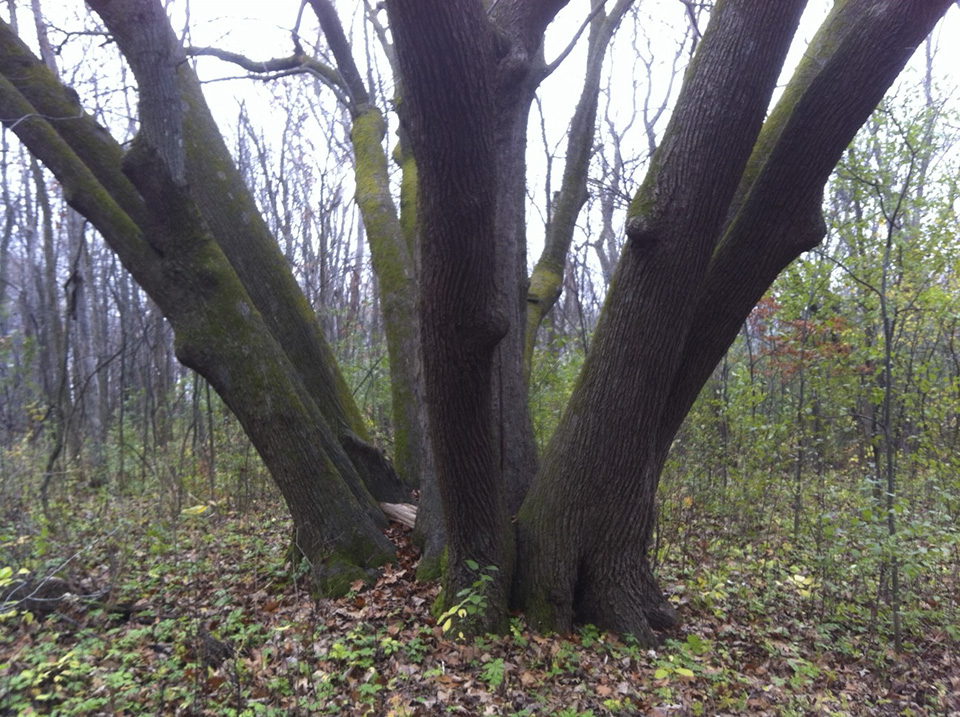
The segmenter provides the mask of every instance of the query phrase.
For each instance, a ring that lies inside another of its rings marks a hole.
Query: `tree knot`
[[[650,254],[657,242],[657,231],[646,222],[639,216],[628,217],[625,229],[626,236],[628,241],[628,247],[644,256]]]

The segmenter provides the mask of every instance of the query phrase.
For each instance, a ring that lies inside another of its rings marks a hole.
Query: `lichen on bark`
[[[419,443],[424,439],[419,430],[417,393],[416,326],[413,256],[405,239],[399,216],[390,191],[387,155],[383,144],[387,125],[382,113],[370,104],[355,111],[350,137],[354,151],[356,199],[364,223],[372,261],[377,280],[388,350],[394,437],[394,463],[403,480],[410,486],[418,485],[422,450]]]

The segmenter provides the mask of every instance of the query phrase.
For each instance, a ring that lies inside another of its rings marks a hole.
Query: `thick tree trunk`
[[[312,399],[317,403],[341,445],[332,456],[348,482],[360,478],[380,502],[402,502],[408,499],[408,492],[372,444],[366,426],[309,305],[294,278],[277,243],[267,227],[230,155],[203,97],[199,81],[184,59],[183,53],[159,3],[98,0],[90,4],[110,29],[137,77],[141,93],[160,112],[171,106],[169,97],[176,97],[174,107],[184,107],[179,128],[172,118],[162,120],[152,134],[179,133],[184,148],[183,175],[208,226],[240,278],[277,342],[289,356]],[[157,76],[159,47],[177,58],[174,86]]]
[[[493,373],[494,440],[499,468],[506,487],[509,513],[516,515],[537,470],[537,453],[529,407],[525,360],[529,317],[531,296],[539,297],[540,276],[527,280],[526,216],[526,158],[529,111],[538,86],[550,70],[545,67],[541,42],[545,19],[566,3],[547,1],[537,3],[502,2],[491,6],[490,17],[498,37],[495,60],[496,143],[497,156],[496,265],[495,289],[501,312],[509,319],[509,329],[497,348]],[[585,116],[577,129],[584,129],[591,120]],[[590,147],[592,132],[586,129],[589,135],[585,140]],[[580,136],[572,141],[579,146]],[[566,252],[560,247],[555,253]]]
[[[501,569],[484,588],[489,611],[469,618],[468,630],[502,627],[515,560],[521,566],[515,597],[539,627],[565,631],[575,621],[588,621],[653,641],[652,629],[674,621],[647,561],[659,475],[679,423],[755,301],[788,261],[820,238],[819,202],[823,185],[841,152],[950,0],[839,0],[765,126],[764,114],[803,1],[720,0],[688,73],[675,112],[629,213],[625,246],[583,372],[518,517],[518,553],[509,516],[530,471],[521,359],[524,327],[523,154],[526,121],[543,31],[565,0],[387,0],[403,89],[400,111],[418,169],[420,319],[425,393],[449,549],[445,583],[447,605],[489,565]],[[358,475],[368,473],[362,424],[304,300],[240,180],[156,0],[88,0],[104,15],[142,84],[142,131],[120,172],[122,151],[10,32],[0,23],[0,115],[59,178],[70,203],[90,219],[172,322],[181,360],[203,372],[239,417],[284,494],[318,578],[335,591],[389,557],[390,549],[376,528],[380,514]],[[373,186],[371,195],[382,208],[383,187]]]
[[[178,357],[205,375],[237,415],[283,493],[294,518],[298,543],[313,565],[318,587],[328,592],[344,592],[351,582],[392,557],[392,547],[379,530],[384,518],[362,483],[301,377],[207,228],[213,225],[187,194],[185,181],[174,178],[178,162],[158,158],[155,147],[141,137],[138,152],[125,161],[125,170],[138,179],[136,188],[121,170],[122,149],[73,101],[66,89],[26,50],[5,24],[0,27],[0,110],[21,139],[57,176],[71,205],[90,219],[141,285],[159,305],[175,330]],[[227,223],[223,213],[239,207],[225,206],[210,215]],[[268,299],[279,305],[290,296],[281,292]],[[46,117],[71,117],[71,122],[47,122]],[[178,143],[164,143],[164,151],[177,151]],[[185,150],[196,149],[186,132]],[[142,118],[150,123],[148,102]],[[170,108],[156,102],[157,112]],[[216,166],[223,168],[224,157],[220,156]]]
[[[416,451],[420,496],[414,537],[421,548],[421,555],[416,576],[423,581],[441,577],[444,550],[446,543],[442,510],[433,451],[429,438],[429,430],[425,399],[425,388],[423,372],[423,347],[420,338],[420,325],[418,319],[415,323],[416,345],[414,349],[416,359],[414,377],[416,432],[411,432],[410,448]],[[394,156],[401,168],[400,211],[399,215],[403,239],[412,256],[416,256],[416,248],[418,244],[416,215],[417,211],[418,183],[416,163],[407,140],[402,139],[396,149]]]
[[[691,318],[699,282],[705,273],[713,246],[758,132],[804,2],[782,2],[760,14],[746,2],[730,0],[717,5],[708,30],[693,61],[662,144],[651,163],[650,172],[631,208],[626,244],[578,384],[547,451],[534,486],[520,514],[520,598],[537,626],[566,631],[573,620],[587,620],[652,643],[651,624],[670,620],[670,610],[650,577],[646,552],[652,534],[656,488],[664,454],[659,421]]]
[[[369,579],[375,568],[392,559],[392,547],[379,530],[383,517],[367,493],[345,490],[341,469],[330,458],[339,445],[280,346],[274,341],[216,243],[204,229],[202,217],[185,190],[167,179],[167,164],[141,139],[124,159],[124,168],[146,200],[150,222],[146,230],[151,245],[167,258],[164,269],[179,279],[154,288],[154,297],[175,331],[177,359],[206,377],[240,421],[271,472],[294,518],[296,544],[312,565],[315,584],[323,594],[344,594],[355,579]]]
[[[664,434],[675,434],[703,385],[743,325],[743,321],[781,271],[800,254],[818,244],[825,231],[821,213],[823,187],[847,146],[889,89],[917,47],[950,5],[949,0],[899,2],[889,0],[879,3],[862,0],[838,2],[814,38],[777,105],[765,123],[740,182],[697,301],[697,309],[661,428]]]
[[[819,200],[823,185],[844,148],[948,3],[853,0],[837,4],[759,137],[759,121],[802,2],[765,5],[762,14],[748,2],[729,0],[719,3],[687,77],[678,105],[646,180],[630,209],[626,244],[583,373],[520,517],[520,598],[536,625],[563,630],[574,621],[590,621],[652,641],[650,628],[671,622],[673,613],[656,586],[645,556],[653,526],[654,500],[660,472],[679,424],[753,305],[784,265],[820,239]],[[737,102],[710,101],[713,91]]]
[[[508,331],[497,347],[494,361],[492,391],[495,458],[507,492],[508,510],[512,516],[517,513],[536,471],[537,457],[523,365],[526,318],[526,233],[525,229],[526,173],[526,145],[528,117],[536,86],[529,64],[535,58],[529,57],[525,71],[520,77],[516,67],[500,68],[497,74],[497,111],[496,144],[498,167],[495,229],[496,243],[495,292],[499,310],[509,321]]]
[[[461,0],[398,0],[387,4],[404,93],[400,113],[417,165],[419,185],[419,228],[420,310],[427,410],[446,528],[448,554],[444,579],[445,601],[449,605],[459,589],[471,586],[478,577],[469,564],[499,568],[485,592],[490,608],[485,614],[468,616],[465,629],[482,630],[502,626],[513,564],[513,542],[503,481],[496,466],[492,432],[491,382],[494,350],[509,326],[495,296],[495,226],[497,165],[492,71],[494,37],[480,3]]]

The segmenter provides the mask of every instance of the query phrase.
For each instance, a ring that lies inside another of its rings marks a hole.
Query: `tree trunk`
[[[537,467],[536,447],[529,410],[527,384],[523,369],[527,295],[525,210],[526,192],[526,148],[528,117],[538,80],[533,71],[533,63],[537,60],[536,49],[519,47],[512,39],[510,61],[499,60],[495,75],[496,98],[496,156],[495,275],[494,282],[497,311],[509,321],[506,334],[498,345],[494,356],[492,392],[495,460],[505,487],[509,514],[515,515],[525,496]]]
[[[7,132],[4,128],[0,142],[0,200],[5,208],[2,233],[0,237],[0,339],[6,338],[8,322],[7,293],[10,274],[10,249],[17,213],[10,191],[10,181],[9,172],[11,164],[9,160],[10,154]]]
[[[349,474],[367,468],[361,477],[380,502],[402,502],[408,499],[408,492],[371,442],[363,420],[322,332],[274,237],[270,233],[233,161],[205,101],[198,79],[185,61],[177,65],[175,88],[156,80],[157,49],[151,49],[151,43],[182,59],[184,55],[159,3],[130,3],[113,0],[99,0],[90,4],[114,34],[137,79],[142,97],[158,93],[154,101],[159,112],[170,105],[165,95],[177,96],[175,106],[184,106],[180,129],[184,150],[184,176],[211,232],[227,256],[276,341],[282,346],[311,396],[318,405],[341,445],[333,457],[339,469]],[[174,120],[163,120],[153,134],[162,134]]]
[[[525,335],[524,373],[528,380],[540,325],[560,297],[563,287],[566,262],[579,214],[588,197],[587,182],[590,162],[594,152],[594,141],[603,62],[610,40],[634,0],[619,0],[608,15],[600,10],[591,21],[584,83],[568,132],[567,155],[560,188],[549,217],[543,251],[530,277],[526,300],[527,304]]]
[[[350,583],[391,558],[392,546],[379,531],[380,512],[367,494],[344,490],[342,473],[330,457],[338,443],[281,348],[276,344],[211,236],[204,233],[201,215],[184,191],[163,180],[167,167],[145,142],[130,151],[123,166],[146,200],[151,219],[147,235],[151,244],[171,259],[168,271],[175,271],[180,279],[159,289],[155,298],[175,330],[177,358],[206,377],[238,418],[277,482],[293,517],[297,545],[312,564],[317,587],[324,593],[341,594],[348,591]]]
[[[407,486],[418,486],[426,438],[420,429],[419,415],[423,409],[417,386],[418,369],[413,246],[405,235],[390,189],[387,155],[383,145],[387,126],[384,115],[373,103],[363,82],[336,11],[329,0],[311,0],[311,5],[319,20],[346,92],[346,99],[352,118],[350,138],[354,154],[354,174],[356,182],[356,200],[364,223],[374,270],[387,343],[390,372],[394,438],[394,465]]]
[[[719,2],[686,78],[678,104],[647,177],[632,204],[627,225],[627,241],[582,374],[519,519],[520,599],[535,625],[565,631],[573,621],[588,621],[653,642],[650,629],[673,622],[673,611],[657,587],[647,562],[659,476],[678,425],[754,303],[786,264],[820,239],[819,200],[823,185],[841,152],[948,3],[847,1],[836,5],[762,133],[759,125],[803,3],[782,2],[756,13],[749,2]]]
[[[404,93],[400,113],[417,166],[419,185],[418,223],[419,227],[420,313],[428,420],[444,514],[448,551],[443,593],[448,607],[460,589],[471,587],[478,577],[470,564],[500,569],[484,590],[490,609],[485,614],[468,616],[464,630],[484,630],[503,625],[513,562],[513,545],[503,481],[495,463],[491,393],[494,350],[509,326],[494,294],[497,176],[492,68],[495,37],[479,3],[460,0],[398,0],[387,5]]]
[[[379,530],[384,518],[364,487],[304,381],[266,322],[268,315],[259,311],[214,239],[213,224],[187,193],[185,178],[176,179],[179,161],[164,159],[142,134],[121,167],[122,149],[79,108],[62,85],[23,46],[5,24],[0,26],[0,109],[20,138],[57,176],[71,205],[91,220],[137,280],[167,316],[175,332],[177,356],[208,379],[241,422],[274,477],[293,515],[299,545],[313,565],[318,587],[329,593],[345,592],[354,579],[369,576],[369,569],[390,559],[393,548]],[[158,3],[140,3],[122,19],[146,24],[164,17]],[[241,226],[254,220],[226,201],[209,216],[237,229],[226,215],[233,209]],[[141,121],[151,123],[150,112],[169,112],[167,104],[146,102],[141,108]],[[204,156],[222,170],[233,167],[228,156]],[[187,130],[183,146],[188,156],[198,148]],[[281,294],[261,297],[277,306],[292,297]],[[161,142],[164,151],[177,153],[179,143]],[[72,122],[49,123],[44,117],[72,117]],[[169,63],[166,67],[187,73],[186,63]],[[154,51],[171,52],[174,46],[159,44]],[[154,119],[154,135],[165,124]],[[184,160],[185,176],[191,176],[190,164]],[[324,367],[319,363],[312,367],[317,374]]]

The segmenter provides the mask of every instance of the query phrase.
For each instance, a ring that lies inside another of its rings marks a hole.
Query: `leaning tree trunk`
[[[189,163],[182,154],[194,145],[174,140],[181,101],[160,101],[165,91],[174,95],[187,65],[176,61],[177,47],[168,41],[172,33],[149,34],[164,16],[158,2],[125,3],[126,19],[147,32],[139,49],[152,48],[156,67],[167,71],[145,84],[140,119],[143,127],[134,151],[125,158],[119,145],[83,111],[72,96],[3,23],[0,28],[0,110],[21,140],[59,178],[69,203],[88,218],[172,323],[179,358],[206,376],[240,420],[282,492],[294,518],[298,544],[312,564],[319,587],[327,592],[344,592],[354,580],[391,558],[392,547],[379,531],[384,519],[350,463],[302,378],[217,243],[211,222],[188,191]],[[57,117],[70,118],[70,122],[50,122]],[[283,295],[272,299],[279,304],[288,297]]]
[[[562,292],[567,258],[580,212],[588,197],[587,183],[590,163],[593,156],[602,69],[608,46],[623,17],[635,0],[618,0],[608,15],[601,10],[591,19],[584,83],[568,131],[566,158],[560,188],[548,216],[544,247],[530,277],[526,300],[527,305],[525,330],[524,375],[529,378],[540,325],[555,305]]]
[[[413,246],[406,241],[396,206],[391,195],[387,156],[384,145],[387,123],[363,82],[337,12],[329,0],[310,0],[336,64],[336,71],[341,79],[346,103],[352,118],[350,138],[354,154],[354,175],[356,186],[356,201],[364,224],[374,271],[377,277],[378,294],[384,325],[389,360],[394,443],[393,462],[399,474],[408,486],[416,487],[419,481],[425,438],[420,429],[419,414],[423,407],[417,388],[417,349]]]
[[[758,298],[787,263],[822,238],[819,203],[823,185],[841,153],[948,3],[854,0],[838,3],[761,134],[763,115],[803,2],[764,4],[761,12],[751,2],[729,0],[719,3],[685,81],[678,104],[647,177],[629,209],[626,244],[583,371],[519,518],[520,599],[534,624],[562,631],[578,620],[628,632],[649,643],[654,639],[649,629],[672,623],[675,615],[654,580],[646,557],[652,531],[657,482],[675,432],[698,392]]]
[[[205,221],[250,295],[271,333],[286,353],[313,401],[317,403],[341,445],[332,457],[341,471],[359,477],[378,500],[389,502],[405,501],[409,493],[371,442],[365,423],[310,307],[293,276],[277,242],[269,230],[232,159],[203,96],[198,79],[186,61],[177,66],[177,83],[160,96],[156,85],[157,53],[148,43],[148,38],[172,48],[181,58],[183,53],[164,13],[154,8],[141,12],[138,5],[114,0],[100,0],[90,3],[113,34],[137,78],[142,102],[145,93],[157,94],[156,102],[176,102],[184,107],[179,135],[185,149],[183,172]]]
[[[363,82],[337,13],[330,0],[310,0],[335,60],[352,120],[350,138],[354,153],[356,199],[365,228],[377,285],[387,344],[390,373],[394,466],[407,485],[420,488],[415,537],[422,549],[417,575],[424,580],[440,576],[445,539],[432,453],[429,443],[422,373],[422,357],[416,308],[416,273],[415,269],[417,170],[412,152],[402,138],[392,155],[401,169],[400,212],[391,196],[387,154],[383,146],[387,123]],[[390,64],[395,64],[393,54],[385,43]]]
[[[294,521],[296,545],[312,565],[314,585],[324,594],[343,595],[354,580],[371,578],[379,566],[392,559],[393,548],[380,531],[383,520],[376,505],[365,491],[346,489],[341,468],[331,459],[339,445],[287,357],[266,327],[201,218],[186,189],[169,178],[168,166],[141,135],[124,161],[124,168],[146,201],[149,214],[146,235],[151,245],[169,259],[164,271],[175,274],[178,280],[154,289],[157,301],[174,330],[177,359],[207,378],[240,421],[283,494]]]

